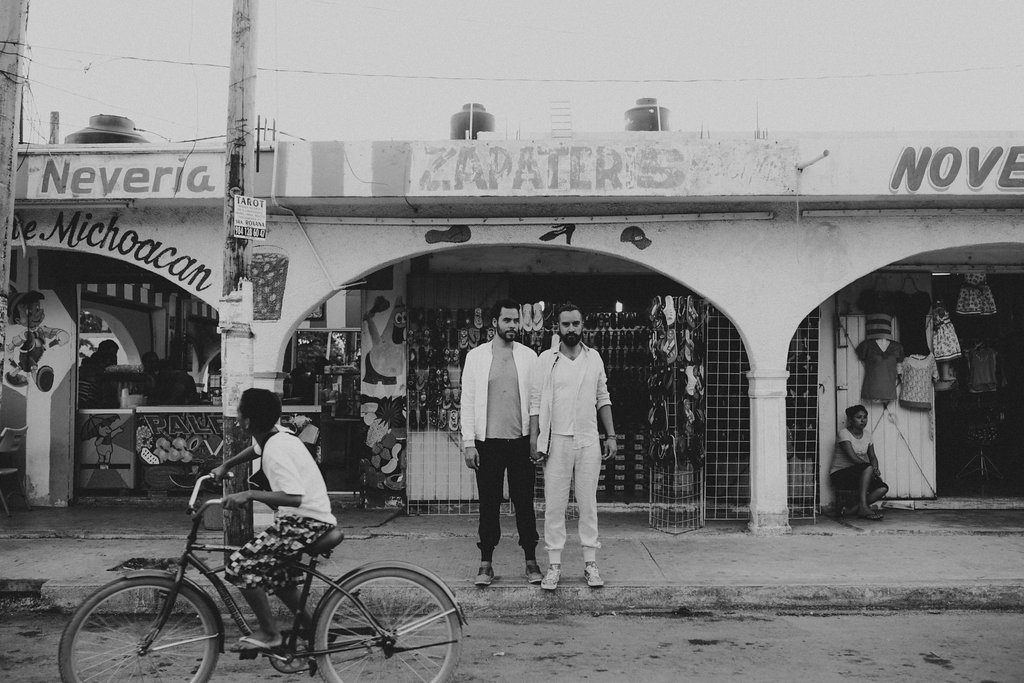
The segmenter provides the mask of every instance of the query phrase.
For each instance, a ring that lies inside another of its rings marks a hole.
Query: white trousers
[[[567,538],[565,515],[571,483],[575,477],[575,497],[579,512],[578,531],[585,561],[595,561],[596,550],[601,547],[598,541],[598,527],[596,494],[602,464],[600,442],[584,448],[574,448],[574,441],[572,436],[551,435],[548,456],[544,469],[545,498],[544,536],[550,564],[561,564],[561,553]]]

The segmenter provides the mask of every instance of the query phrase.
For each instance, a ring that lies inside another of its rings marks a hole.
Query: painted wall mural
[[[405,483],[406,403],[406,342],[407,312],[402,297],[390,292],[367,292],[363,302],[370,302],[363,315],[360,399],[360,414],[366,427],[365,450],[360,459],[360,473],[361,483],[370,503],[390,507],[405,507]]]
[[[11,294],[7,352],[8,365],[4,370],[4,381],[6,385],[25,393],[29,384],[44,393],[49,392],[57,381],[67,374],[70,367],[66,354],[47,353],[55,347],[68,345],[71,338],[70,332],[63,327],[55,327],[44,324],[46,316],[46,298],[42,292],[32,290],[19,294]]]

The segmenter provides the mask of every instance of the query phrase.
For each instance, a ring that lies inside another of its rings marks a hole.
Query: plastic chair
[[[0,433],[0,472],[0,500],[6,512],[8,517],[12,516],[2,489],[2,479],[13,476],[16,480],[27,509],[31,509],[25,487],[24,479],[17,466],[11,466],[16,455],[22,450],[28,426],[20,428],[4,427]]]

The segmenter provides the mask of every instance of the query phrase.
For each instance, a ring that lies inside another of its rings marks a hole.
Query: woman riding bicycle
[[[299,611],[301,595],[297,585],[302,572],[287,564],[306,546],[334,527],[337,522],[332,512],[324,479],[304,443],[294,435],[276,428],[281,415],[281,401],[273,391],[252,388],[243,392],[238,407],[238,424],[254,443],[210,472],[217,480],[221,479],[235,466],[259,458],[270,487],[269,491],[249,490],[227,495],[222,500],[225,509],[239,508],[252,501],[262,502],[276,510],[273,523],[244,546],[232,554],[226,567],[226,578],[238,587],[255,614],[260,627],[253,634],[241,638],[235,651],[268,650],[282,646],[282,637],[266,592],[272,591],[294,612]],[[308,613],[301,616],[303,628],[311,626],[311,618]]]

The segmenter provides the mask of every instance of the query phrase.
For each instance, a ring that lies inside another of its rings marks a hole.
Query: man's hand
[[[210,470],[209,474],[212,476],[215,482],[222,482],[227,475],[228,471],[223,463],[222,464]]]
[[[246,491],[230,494],[222,498],[222,504],[225,509],[239,509],[252,500],[251,495],[251,491]]]
[[[602,439],[602,461],[607,460],[615,455],[617,451],[617,441],[614,439],[607,438],[609,439]]]
[[[464,456],[467,467],[473,470],[477,470],[480,464],[478,451],[476,447],[472,446],[467,446],[464,450]]]

